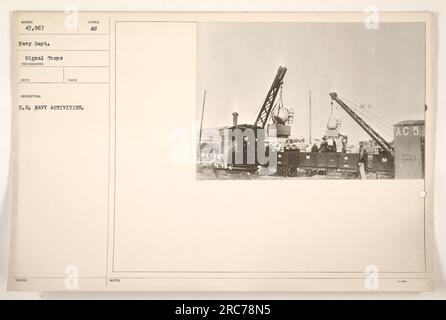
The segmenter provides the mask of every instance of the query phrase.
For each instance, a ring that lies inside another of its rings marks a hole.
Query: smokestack
[[[236,126],[237,125],[238,115],[240,115],[236,112],[234,112],[232,113],[233,119],[233,126]]]

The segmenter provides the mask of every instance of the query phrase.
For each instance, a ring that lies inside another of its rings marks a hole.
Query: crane
[[[267,123],[269,117],[274,105],[274,102],[276,98],[281,86],[282,86],[284,77],[288,68],[280,66],[275,77],[270,89],[269,90],[257,117],[254,123],[254,127],[260,128],[264,129]]]
[[[357,122],[362,129],[388,154],[393,158],[394,156],[394,148],[380,135],[367,123],[356,113],[345,103],[338,97],[337,93],[333,92],[330,95],[331,99],[338,103],[347,113],[347,114],[351,116],[355,122]]]

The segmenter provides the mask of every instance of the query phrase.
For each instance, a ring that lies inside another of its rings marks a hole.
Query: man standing
[[[364,146],[365,145],[363,141],[360,141],[359,144],[359,159],[358,164],[360,176],[361,179],[366,179],[366,171],[368,159],[368,154]]]
[[[326,148],[326,152],[337,152],[337,149],[335,140],[332,138],[330,138],[326,140],[327,144]]]

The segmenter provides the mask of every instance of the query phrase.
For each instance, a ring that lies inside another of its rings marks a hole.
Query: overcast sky
[[[284,105],[295,109],[295,119],[291,131],[293,137],[308,137],[309,127],[308,90],[312,90],[312,138],[321,138],[325,131],[330,112],[330,92],[335,91],[352,106],[365,105],[368,111],[378,116],[380,120],[372,116],[366,118],[372,126],[389,141],[394,140],[391,125],[402,120],[415,119],[424,119],[425,89],[425,32],[423,23],[381,23],[379,30],[367,30],[362,23],[198,23],[198,58],[197,119],[200,118],[203,93],[207,89],[206,107],[203,124],[205,128],[232,125],[232,112],[236,111],[240,114],[238,122],[252,124],[280,65],[288,68],[284,79],[283,96]],[[335,116],[342,119],[341,133],[348,135],[351,144],[369,137],[343,110],[337,108]]]

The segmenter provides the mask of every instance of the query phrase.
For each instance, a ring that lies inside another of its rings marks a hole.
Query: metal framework
[[[276,98],[280,88],[283,83],[283,79],[288,68],[280,66],[278,70],[275,78],[270,88],[258,115],[254,123],[254,127],[256,127],[264,129],[266,125],[271,112],[273,108],[274,102]]]
[[[374,140],[385,152],[394,157],[394,150],[392,146],[380,135],[369,125],[356,113],[346,104],[339,98],[335,92],[330,93],[331,98],[335,101],[352,117],[354,121],[358,123],[361,128]]]

